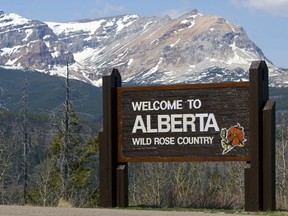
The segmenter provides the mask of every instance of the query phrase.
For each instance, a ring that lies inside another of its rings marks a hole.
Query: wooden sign
[[[195,161],[248,161],[245,170],[245,211],[275,210],[276,206],[275,185],[275,102],[269,100],[268,76],[268,68],[265,61],[254,61],[249,68],[249,82],[157,86],[137,87],[122,87],[121,75],[117,69],[113,69],[111,75],[103,77],[103,130],[99,132],[100,195],[100,206],[105,207],[128,207],[128,162]]]
[[[213,161],[240,160],[249,161],[249,129],[249,82],[233,83],[208,84],[173,85],[165,86],[133,87],[122,87],[117,89],[118,123],[118,158],[119,162],[151,161]]]

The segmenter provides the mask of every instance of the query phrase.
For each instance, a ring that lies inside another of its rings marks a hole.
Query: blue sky
[[[160,16],[169,15],[173,18],[195,9],[206,15],[214,15],[221,16],[232,22],[240,25],[245,29],[249,36],[262,50],[266,56],[277,66],[288,68],[288,0],[219,0],[215,1],[211,0],[0,0],[0,9],[7,13],[13,12],[30,19],[35,19],[43,21],[51,21],[62,22],[88,18],[95,18],[126,14],[136,14],[142,16]]]

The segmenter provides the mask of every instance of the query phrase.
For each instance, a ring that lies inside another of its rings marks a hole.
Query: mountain
[[[0,64],[8,66],[20,66],[26,68],[32,68],[40,70],[49,70],[55,65],[66,65],[66,58],[68,58],[70,62],[74,62],[73,54],[67,50],[66,44],[59,40],[53,31],[48,26],[48,25],[40,21],[27,19],[15,14],[5,14],[4,12],[0,12],[0,57]]]
[[[106,75],[113,67],[118,68],[122,76],[122,80],[128,84],[142,84],[183,83],[204,82],[239,81],[248,79],[248,68],[253,60],[266,60],[270,70],[270,76],[271,86],[287,86],[288,82],[283,81],[288,79],[287,70],[280,69],[273,65],[265,56],[259,47],[252,42],[243,28],[220,17],[203,15],[196,9],[176,19],[172,19],[168,16],[162,17],[141,17],[137,15],[126,15],[96,19],[62,23],[36,21],[24,18],[16,14],[0,12],[0,65],[4,66],[33,69],[50,74],[64,76],[67,62],[74,78],[100,86],[102,75]]]

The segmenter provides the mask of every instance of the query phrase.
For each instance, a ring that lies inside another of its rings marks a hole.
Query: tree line
[[[63,88],[66,98],[59,110],[47,111],[47,117],[32,116],[34,115],[29,113],[29,93],[27,89],[29,82],[25,79],[22,90],[21,109],[18,113],[10,113],[3,102],[0,107],[1,111],[0,116],[1,125],[0,130],[0,190],[1,204],[28,204],[44,206],[56,206],[62,203],[68,203],[73,206],[86,207],[97,206],[98,197],[97,176],[97,161],[98,139],[87,126],[82,124],[77,114],[74,112],[71,91],[69,71],[67,66],[67,74]],[[2,98],[4,93],[2,91],[0,97]]]

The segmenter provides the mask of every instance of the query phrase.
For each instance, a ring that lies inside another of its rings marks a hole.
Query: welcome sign
[[[249,144],[249,132],[248,128],[249,120],[249,82],[244,82],[234,83],[177,85],[163,86],[135,87],[122,87],[117,89],[117,104],[119,112],[118,117],[118,159],[120,162],[139,161],[206,161],[229,160],[240,160],[249,161],[249,156],[248,152]]]
[[[275,181],[275,101],[269,100],[268,73],[268,68],[265,61],[253,61],[249,69],[249,82],[243,82],[208,84],[200,84],[136,87],[122,87],[121,75],[117,69],[113,69],[111,75],[102,77],[103,89],[103,129],[99,133],[100,194],[100,206],[105,207],[128,207],[128,162],[156,162],[231,161],[244,161],[248,162],[244,170],[245,200],[245,211],[276,210]]]

